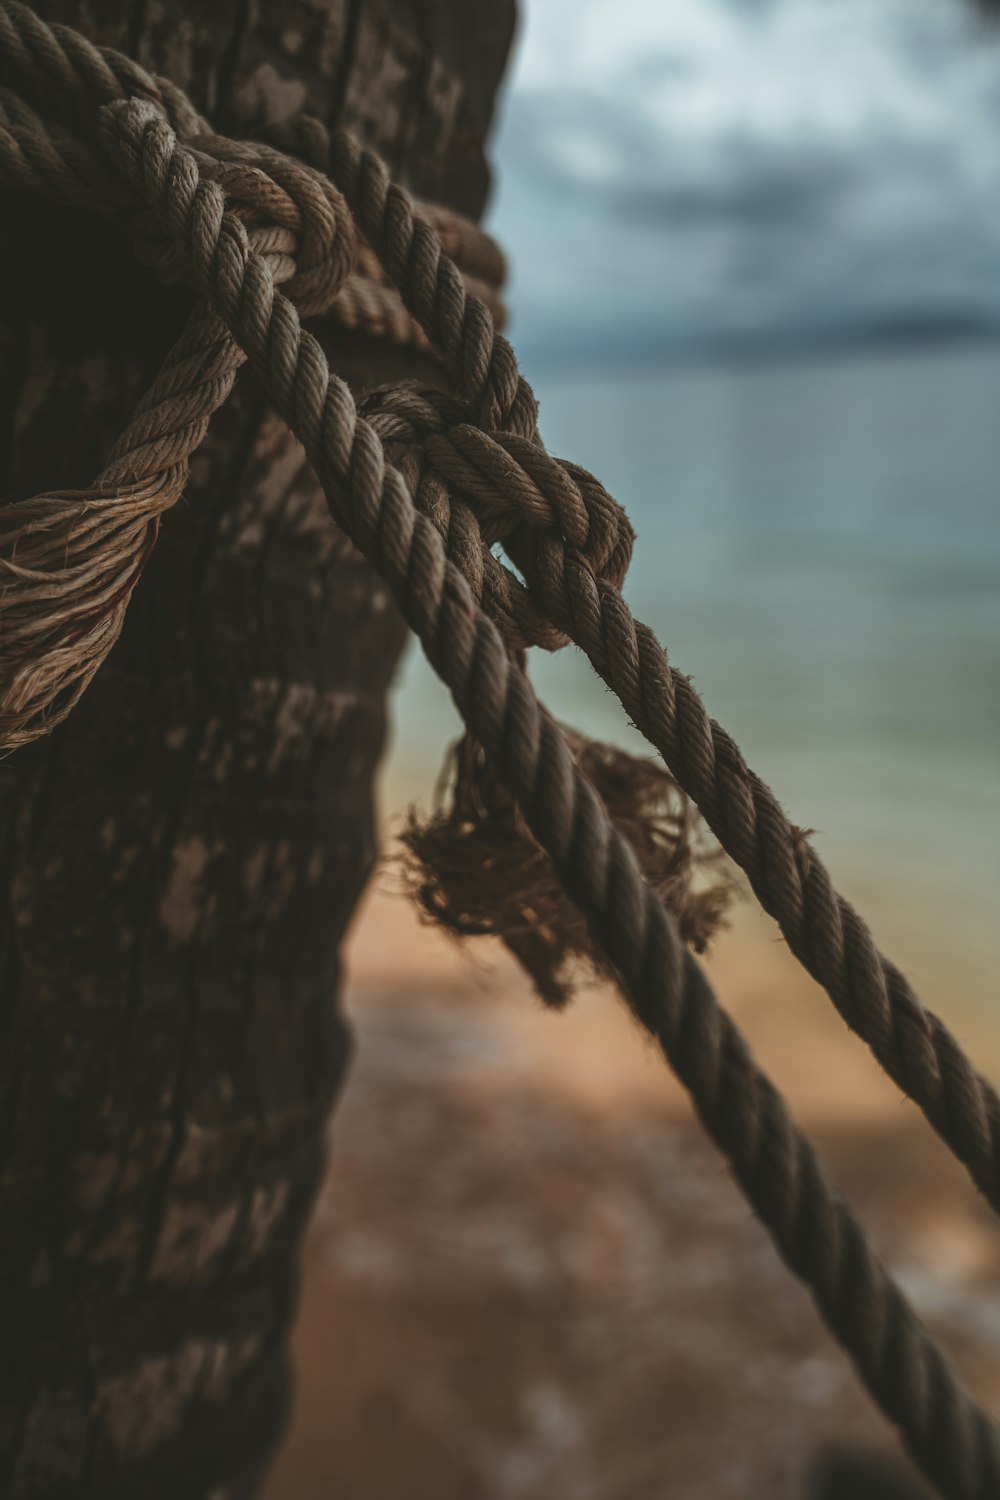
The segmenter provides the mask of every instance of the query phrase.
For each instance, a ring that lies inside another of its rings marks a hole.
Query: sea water
[[[692,676],[710,711],[737,739],[750,765],[774,787],[793,820],[812,829],[842,891],[859,904],[902,966],[947,968],[951,953],[961,953],[962,992],[953,1002],[1000,1026],[998,894],[1000,890],[1000,348],[968,345],[695,365],[667,370],[532,372],[550,450],[592,469],[626,508],[639,535],[625,591],[635,613],[654,627],[676,668]],[[386,792],[387,811],[430,797],[442,745],[458,731],[448,699],[416,652],[410,652],[400,678]],[[570,648],[554,656],[532,652],[532,677],[557,715],[594,735],[640,748],[641,742],[579,651]]]

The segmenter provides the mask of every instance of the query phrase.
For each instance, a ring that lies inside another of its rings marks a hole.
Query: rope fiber
[[[307,452],[337,523],[382,576],[489,763],[576,906],[634,1015],[656,1040],[754,1209],[926,1477],[950,1500],[995,1500],[1000,1493],[1000,1439],[918,1319],[711,989],[705,974],[519,664],[522,647],[578,642],[752,882],[796,953],[893,1077],[913,1097],[995,1207],[1000,1207],[1000,1100],[875,944],[810,847],[647,629],[633,619],[620,593],[633,536],[621,509],[591,474],[546,454],[538,435],[536,402],[475,283],[495,281],[498,265],[480,239],[415,207],[371,152],[307,119],[275,144],[237,143],[215,136],[174,87],[62,26],[48,26],[17,0],[0,0],[0,183],[95,207],[134,237],[138,254],[162,276],[190,283],[203,298],[91,490],[48,494],[0,508],[0,734],[8,748],[42,734],[73,707],[112,645],[164,514],[182,494],[188,461],[245,360]],[[451,377],[457,396],[406,388],[374,394],[361,411],[299,316],[332,310],[356,271],[362,242]],[[468,249],[468,281],[444,249],[437,228]],[[500,541],[517,572],[493,555]]]

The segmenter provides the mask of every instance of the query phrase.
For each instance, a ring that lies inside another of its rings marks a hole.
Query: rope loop
[[[354,220],[341,194],[322,174],[267,145],[233,141],[205,132],[187,144],[202,184],[213,183],[223,194],[224,207],[244,224],[257,253],[267,260],[273,278],[306,316],[329,312],[359,258]],[[165,283],[190,279],[189,267],[170,236],[156,226],[143,199],[121,172],[123,142],[108,125],[121,111],[140,110],[149,127],[167,117],[155,102],[117,100],[103,106],[98,117],[96,143],[105,171],[92,174],[96,209],[109,213],[127,203],[138,255]]]
[[[304,315],[320,315],[330,310],[358,258],[358,242],[353,217],[337,188],[319,172],[268,145],[234,141],[215,135],[198,136],[190,145],[203,178],[217,182],[226,195],[227,205],[256,233],[269,227],[290,232],[294,237],[294,270],[284,289]]]

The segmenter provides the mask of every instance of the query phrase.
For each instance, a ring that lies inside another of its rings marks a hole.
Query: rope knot
[[[337,188],[317,170],[268,145],[227,139],[205,128],[184,143],[203,184],[213,184],[221,190],[224,207],[242,222],[253,250],[267,260],[273,278],[306,316],[329,311],[358,260],[358,246],[353,217]],[[101,108],[98,135],[112,170],[132,185],[153,180],[175,194],[178,168],[174,154],[175,134],[162,110],[149,100],[129,99],[110,103]],[[176,238],[154,222],[142,197],[136,197],[135,227],[139,257],[165,281],[190,280],[190,265],[177,246]]]
[[[374,391],[365,402],[363,413],[385,443],[393,444],[414,498],[448,542],[451,555],[461,548],[463,572],[473,549],[464,545],[467,526],[462,509],[474,516],[478,551],[500,543],[527,581],[528,587],[494,558],[503,579],[493,578],[493,614],[511,646],[539,645],[558,650],[568,637],[553,625],[545,601],[553,589],[560,591],[567,562],[584,565],[596,578],[618,589],[625,578],[635,534],[622,507],[586,469],[548,454],[539,437],[501,430],[488,431],[474,421],[468,405],[435,389],[401,386]],[[491,571],[486,552],[472,588],[480,600],[487,599],[486,573]]]

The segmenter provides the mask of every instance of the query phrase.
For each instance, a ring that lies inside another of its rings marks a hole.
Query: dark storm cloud
[[[529,0],[529,32],[500,144],[501,229],[514,251],[522,334],[537,344],[566,338],[687,344],[735,338],[769,340],[875,330],[902,323],[995,322],[1000,315],[1000,41],[977,26],[957,0],[710,0],[674,0],[664,6],[619,0],[611,27],[608,7],[586,0],[572,7],[576,31],[559,33],[561,0]]]

